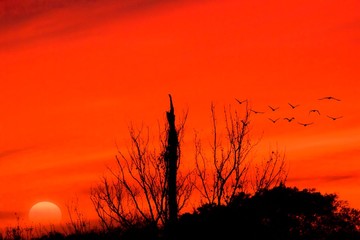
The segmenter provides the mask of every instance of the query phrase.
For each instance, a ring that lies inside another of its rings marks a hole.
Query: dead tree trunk
[[[169,230],[171,233],[173,229],[172,229],[177,220],[178,216],[177,192],[177,188],[176,184],[177,180],[178,154],[178,149],[179,145],[178,138],[178,133],[175,126],[175,117],[173,104],[171,95],[169,93],[170,103],[170,111],[166,112],[167,119],[168,123],[167,144],[164,159],[166,164],[166,168],[167,190],[169,216],[168,217]]]

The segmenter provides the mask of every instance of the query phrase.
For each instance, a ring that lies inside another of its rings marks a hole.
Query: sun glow
[[[62,218],[62,214],[60,208],[55,204],[51,202],[45,201],[41,202],[39,202],[32,206],[30,210],[29,211],[29,220],[34,223],[37,224],[59,224]]]

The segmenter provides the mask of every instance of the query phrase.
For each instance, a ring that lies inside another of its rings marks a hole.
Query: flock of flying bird
[[[317,100],[341,101],[341,100],[332,96],[328,96],[320,98]],[[309,109],[307,113],[312,114],[321,115],[319,110],[317,109]],[[314,122],[303,122],[297,121],[297,123],[305,127],[314,124]],[[343,116],[336,116],[326,115],[326,117],[334,121],[338,119],[343,118]],[[289,105],[291,109],[295,109],[299,107],[301,105],[297,104],[293,104],[289,102],[288,105]],[[295,117],[286,117],[282,118],[282,119],[290,122],[295,121]],[[273,112],[277,111],[280,107],[276,107],[269,105],[267,106],[270,108],[271,112]],[[263,114],[266,112],[264,111],[257,111],[253,109],[249,110],[255,114]],[[243,100],[235,99],[239,104],[242,104],[249,101],[247,99]],[[273,123],[275,123],[281,119],[281,118],[277,118],[275,119],[271,118],[267,118]]]

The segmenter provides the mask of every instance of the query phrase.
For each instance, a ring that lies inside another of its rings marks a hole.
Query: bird
[[[333,120],[336,120],[343,117],[344,116],[335,117],[327,115],[327,117]]]
[[[309,114],[313,112],[318,113],[320,116],[320,111],[316,109],[311,109],[309,112]]]
[[[252,109],[250,110],[256,114],[263,114],[265,112],[256,111]]]
[[[290,103],[288,103],[291,108],[294,109],[299,106],[299,104],[295,105],[294,105]]]
[[[267,118],[274,123],[277,123],[275,122],[279,120],[279,118],[277,118],[277,119]]]
[[[275,111],[280,108],[278,107],[273,107],[269,105],[268,107],[273,111]]]
[[[286,117],[283,119],[286,120],[289,122],[290,122],[296,118],[292,117],[290,118]]]
[[[303,125],[305,127],[309,125],[313,124],[313,122],[308,123],[304,123],[298,122],[298,124]]]
[[[236,101],[240,104],[245,103],[243,102],[247,102],[247,99],[243,100],[242,101],[235,98]]]
[[[341,101],[341,100],[332,96],[327,96],[325,97],[320,98],[317,100],[332,100]]]

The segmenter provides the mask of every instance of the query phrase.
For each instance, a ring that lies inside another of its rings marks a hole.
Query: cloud
[[[316,176],[298,177],[292,177],[288,178],[288,182],[300,182],[305,181],[316,182],[314,181],[323,182],[330,182],[341,181],[346,180],[355,179],[359,177],[357,174],[353,173],[354,174],[349,174],[331,175]]]
[[[120,17],[129,16],[134,13],[138,13],[156,6],[157,7],[167,4],[186,2],[188,0],[177,0],[169,2],[162,0],[124,0],[120,1],[114,0],[55,0],[51,1],[45,0],[4,0],[0,2],[0,49],[10,49],[15,46],[27,44],[39,39],[47,39],[52,37],[65,36],[91,29]]]
[[[12,155],[17,155],[15,154],[21,153],[29,149],[30,148],[20,148],[16,149],[11,149],[0,152],[0,159],[3,158],[5,158]]]
[[[69,0],[54,0],[50,1],[46,0],[4,0],[0,2],[0,20],[1,18],[0,25],[5,26],[13,25],[18,23],[25,22],[35,17],[51,10],[56,9],[66,8],[82,4],[87,4],[99,2],[99,0],[79,0],[75,1]],[[102,0],[103,4],[113,0]]]
[[[358,177],[357,175],[353,174],[350,174],[346,175],[339,175],[329,176],[325,176],[321,178],[322,180],[327,182],[338,181],[353,179]]]
[[[132,13],[144,10],[154,6],[160,6],[165,4],[169,4],[168,1],[160,0],[124,0],[120,1],[116,0],[79,0],[75,1],[71,0],[54,0],[50,1],[46,0],[4,0],[0,2],[0,27],[3,28],[5,27],[10,28],[30,21],[39,17],[46,16],[46,14],[51,13],[60,12],[66,15],[68,11],[73,14],[72,18],[61,19],[66,21],[60,22],[64,25],[72,25],[75,21],[75,23],[81,19],[81,23],[86,26],[90,26],[96,23],[129,13]],[[171,2],[174,3],[186,2],[186,0],[176,0]]]

